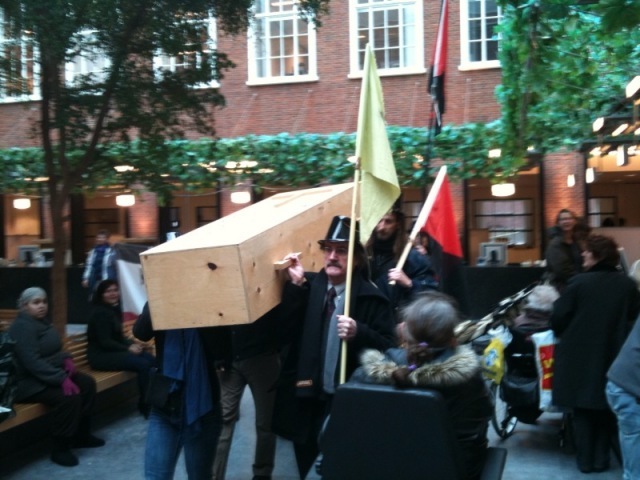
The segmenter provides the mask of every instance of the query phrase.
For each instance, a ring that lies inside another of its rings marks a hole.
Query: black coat
[[[283,297],[278,312],[280,320],[287,324],[287,340],[289,344],[283,349],[285,358],[279,380],[272,429],[275,433],[291,440],[300,441],[314,422],[304,404],[305,399],[317,400],[326,397],[322,390],[322,318],[322,314],[328,279],[323,270],[317,274],[306,274],[308,281],[302,286],[296,286],[289,282],[284,286]],[[350,315],[358,324],[356,337],[347,343],[347,377],[357,368],[360,353],[365,349],[385,350],[393,345],[395,324],[389,302],[375,286],[356,273],[352,286]]]
[[[577,275],[570,280],[566,289],[555,303],[551,319],[551,326],[559,340],[555,348],[553,391],[553,404],[565,407],[575,407],[591,409],[608,409],[605,395],[606,373],[619,351],[640,309],[640,293],[635,282],[612,267],[597,264],[588,271]]]
[[[132,341],[124,337],[120,307],[104,304],[95,305],[88,322],[87,333],[88,346],[87,351],[88,362],[93,369],[100,370],[121,370],[127,357],[133,354],[128,351]]]

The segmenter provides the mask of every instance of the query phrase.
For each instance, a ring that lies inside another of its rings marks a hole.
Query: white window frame
[[[94,35],[95,30],[85,30],[78,33],[83,37],[80,52],[73,57],[72,61],[67,62],[65,68],[65,79],[68,85],[75,83],[76,77],[84,76],[90,74],[94,75],[94,81],[98,82],[106,80],[106,75],[111,64],[111,60],[101,52],[93,46],[87,46],[86,43],[90,42],[90,36]],[[82,48],[83,44],[86,48]]]
[[[179,63],[179,59],[175,56],[164,55],[162,52],[158,52],[154,57],[154,71],[159,72],[164,69],[168,70],[175,73],[179,67],[183,66],[185,63]],[[209,15],[207,23],[207,41],[208,51],[213,52],[217,49],[217,27],[215,19],[213,16]],[[196,85],[193,87],[197,89],[206,88],[220,88],[220,83],[216,80],[211,80],[213,81]],[[201,58],[198,54],[196,58],[196,62],[200,62]]]
[[[307,22],[308,28],[307,35],[308,45],[308,63],[306,73],[295,72],[291,75],[283,75],[274,76],[270,75],[262,77],[258,77],[258,59],[257,55],[258,41],[257,35],[256,22],[266,22],[267,24],[271,21],[293,20],[294,32],[294,36],[298,37],[297,27],[300,17],[295,0],[292,2],[293,9],[286,11],[259,13],[254,9],[254,18],[248,32],[248,78],[247,85],[258,85],[300,83],[318,81],[316,30],[313,22]],[[298,44],[294,41],[294,57],[298,57],[298,52],[296,51]],[[272,0],[268,0],[265,4],[267,7],[273,4]],[[282,0],[284,6],[288,0]],[[268,51],[267,58],[271,57]],[[267,50],[270,48],[267,42]],[[267,60],[267,68],[270,62]]]
[[[362,70],[359,64],[359,52],[358,12],[366,8],[370,14],[375,11],[386,11],[400,7],[409,8],[414,7],[414,37],[411,41],[415,47],[415,64],[410,66],[386,68],[382,65],[377,65],[379,76],[387,76],[421,74],[426,74],[424,46],[424,14],[422,0],[371,0],[366,4],[359,4],[357,0],[349,0],[350,70],[348,78],[362,78]]]
[[[30,93],[18,95],[10,95],[5,92],[1,85],[7,80],[4,78],[0,84],[0,103],[8,103],[28,101],[41,100],[40,83],[40,74],[39,53],[35,44],[32,44],[33,52],[32,58],[25,61],[24,55],[21,56],[21,78],[29,80],[28,66],[30,62],[32,71],[31,78],[33,85]],[[1,55],[4,55],[4,50],[5,46],[18,43],[23,52],[27,49],[29,42],[28,33],[26,32],[18,39],[11,37],[5,37],[4,32],[4,27],[5,23],[4,16],[4,12],[0,7],[0,48],[2,51]]]
[[[472,61],[470,58],[469,46],[470,42],[469,35],[469,0],[460,0],[460,34],[461,62],[459,70],[473,70],[495,68],[500,68],[500,63],[499,59],[489,60]],[[479,0],[481,3],[482,17],[482,45],[483,57],[486,57],[486,11],[486,0]],[[497,4],[498,14],[498,24],[502,16],[501,7]]]

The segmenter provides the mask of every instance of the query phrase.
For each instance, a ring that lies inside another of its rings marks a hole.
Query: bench
[[[136,378],[136,372],[118,371],[99,371],[91,369],[88,363],[87,354],[87,348],[88,342],[86,333],[79,333],[77,334],[67,335],[64,340],[64,344],[63,348],[70,353],[78,370],[84,373],[91,375],[96,381],[97,393],[107,390]],[[12,428],[40,417],[48,412],[49,408],[40,403],[14,403],[13,408],[16,415],[0,423],[0,433],[4,432]],[[123,324],[123,332],[126,338],[131,337],[132,321]],[[149,342],[144,346],[152,351],[154,346],[152,342]],[[15,311],[11,321],[15,318]]]

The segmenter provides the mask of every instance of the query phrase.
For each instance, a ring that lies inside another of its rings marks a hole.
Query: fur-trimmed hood
[[[439,388],[456,386],[466,382],[480,370],[481,366],[477,354],[467,345],[461,345],[456,347],[452,355],[443,361],[424,364],[410,373],[409,380],[417,387],[424,387]],[[361,356],[361,362],[364,373],[373,383],[391,384],[393,371],[403,366],[393,361],[389,357],[377,350],[366,350]]]

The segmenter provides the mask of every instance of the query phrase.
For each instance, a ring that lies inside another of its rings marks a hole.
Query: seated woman
[[[16,402],[29,403],[43,403],[53,408],[50,418],[53,443],[52,461],[63,466],[75,466],[79,461],[70,448],[102,447],[106,442],[90,434],[90,415],[93,407],[96,390],[95,382],[92,377],[77,371],[69,354],[62,350],[62,340],[47,318],[48,308],[46,291],[38,287],[31,287],[23,291],[18,300],[19,313],[9,329],[9,334],[16,343],[15,350],[17,362],[17,389]]]
[[[427,388],[439,391],[447,404],[459,445],[466,479],[477,479],[486,460],[488,422],[492,414],[492,401],[481,374],[481,367],[478,357],[469,346],[457,344],[454,329],[460,319],[450,297],[438,292],[428,292],[422,294],[402,310],[402,323],[397,327],[405,347],[389,350],[384,354],[375,350],[368,350],[362,354],[362,367],[354,373],[352,380],[372,383],[393,384],[401,388]]]
[[[144,402],[144,397],[149,377],[150,368],[155,365],[155,357],[144,350],[143,346],[123,336],[122,321],[122,316],[118,283],[113,280],[104,280],[97,287],[92,300],[94,307],[89,318],[87,334],[88,342],[87,356],[90,367],[96,370],[115,371],[120,370],[137,372],[138,385],[140,394],[138,407],[142,415],[148,417],[148,408]]]

